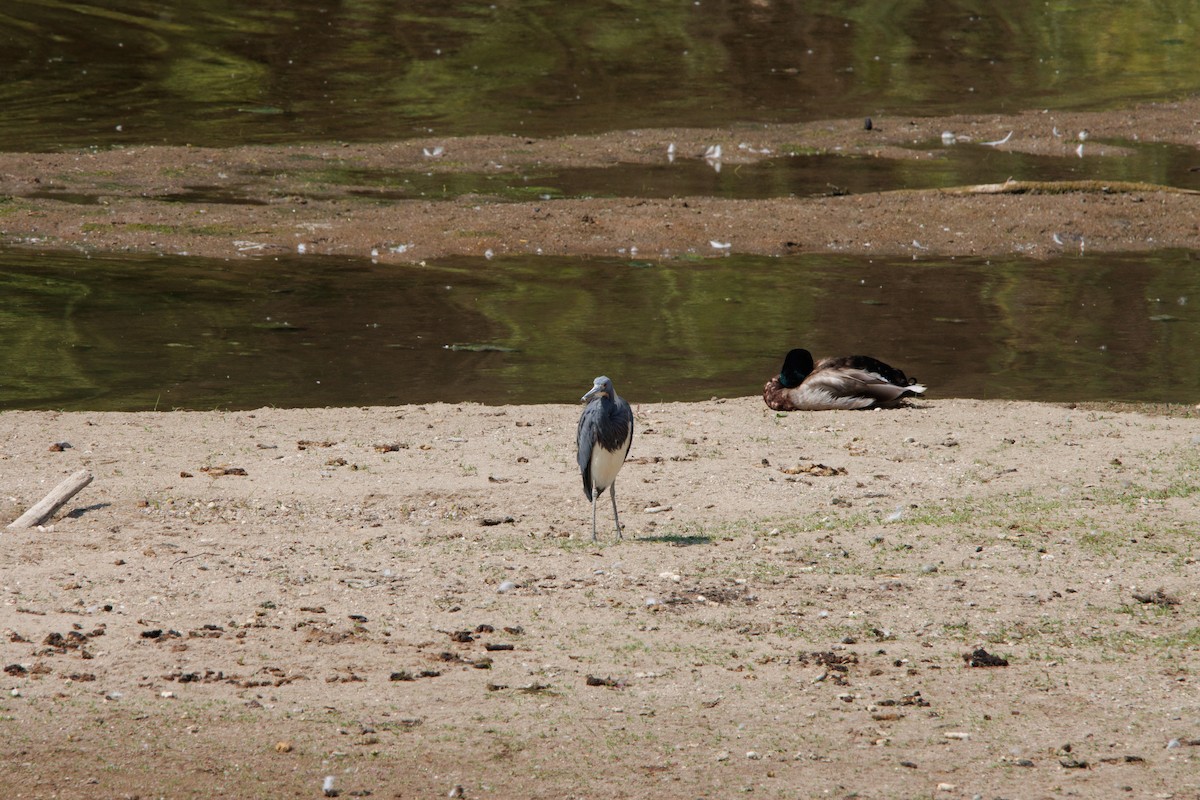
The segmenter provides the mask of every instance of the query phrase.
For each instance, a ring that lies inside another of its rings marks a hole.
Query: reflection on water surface
[[[680,3],[441,0],[285,0],[78,0],[7,0],[0,8],[0,105],[0,150],[31,150],[155,143],[221,146],[320,140],[377,141],[435,134],[510,133],[539,136],[645,127],[702,126],[890,115],[1008,112],[1029,108],[1093,108],[1200,91],[1194,54],[1200,5],[1182,0],[1012,0],[1006,3],[797,0]]]
[[[734,257],[702,262],[657,263],[575,259],[457,259],[421,266],[374,265],[361,260],[295,257],[254,263],[143,256],[97,257],[12,251],[0,254],[0,341],[8,367],[0,386],[0,408],[123,409],[403,404],[439,401],[480,401],[488,404],[574,402],[596,373],[619,377],[625,395],[643,402],[756,394],[790,347],[805,346],[819,354],[869,353],[893,362],[931,387],[930,397],[1187,402],[1200,398],[1200,323],[1194,310],[1200,287],[1195,252],[1070,257],[1038,263],[1016,259],[911,261],[817,256],[782,259]]]

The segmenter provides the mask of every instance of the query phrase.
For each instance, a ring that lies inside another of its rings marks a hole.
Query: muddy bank
[[[876,119],[867,131],[862,119],[795,125],[615,132],[598,136],[540,140],[511,137],[480,137],[360,144],[212,149],[169,147],[54,154],[0,154],[0,240],[7,244],[239,257],[298,251],[412,261],[457,255],[549,254],[614,256],[635,252],[641,257],[713,256],[728,252],[774,255],[829,252],[960,256],[1017,253],[1037,258],[1064,252],[1191,248],[1200,243],[1200,197],[1149,185],[1092,184],[1033,187],[1034,191],[998,194],[938,190],[886,192],[801,198],[729,200],[708,197],[499,200],[482,192],[429,201],[380,185],[380,173],[510,175],[529,169],[663,164],[672,143],[678,159],[702,159],[719,144],[722,170],[793,154],[818,153],[900,160],[940,158],[944,131],[962,142],[999,142],[997,148],[1034,154],[1096,158],[1119,159],[1129,154],[1125,143],[1161,142],[1194,147],[1200,137],[1200,101],[1192,100],[1104,112],[1030,112],[1009,116]]]

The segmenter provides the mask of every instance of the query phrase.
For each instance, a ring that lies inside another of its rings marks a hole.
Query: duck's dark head
[[[787,355],[778,378],[781,385],[785,388],[793,388],[800,385],[803,381],[812,371],[814,364],[811,353],[805,349],[798,348],[790,351]]]

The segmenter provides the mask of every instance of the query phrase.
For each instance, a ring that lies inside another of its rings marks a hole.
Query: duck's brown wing
[[[814,368],[814,372],[822,370],[856,370],[876,374],[886,381],[901,386],[911,386],[918,382],[914,379],[906,376],[904,372],[872,357],[861,355],[834,357],[822,359]]]
[[[908,385],[899,385],[886,379],[875,371],[846,367],[815,370],[800,388],[811,401],[821,398],[827,403],[822,407],[854,409],[891,406],[912,393]]]
[[[807,411],[868,408],[877,401],[860,390],[863,381],[850,378],[842,371],[813,372],[798,387],[783,387],[778,380],[771,380],[764,388],[764,400],[770,408],[780,411]],[[864,379],[869,377],[869,373],[861,373]]]

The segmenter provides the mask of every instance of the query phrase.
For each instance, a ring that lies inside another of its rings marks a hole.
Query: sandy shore
[[[96,478],[43,529],[0,532],[1,737],[7,797],[319,797],[326,775],[343,797],[444,797],[459,785],[466,797],[1138,797],[1200,797],[1198,639],[1200,422],[1192,409],[1161,416],[1044,404],[928,400],[898,411],[773,414],[756,397],[696,404],[637,405],[637,436],[617,488],[627,534],[620,543],[609,526],[595,545],[572,451],[577,406],[480,407],[475,405],[158,414],[0,412],[0,523],[7,524],[71,472],[88,468]]]

